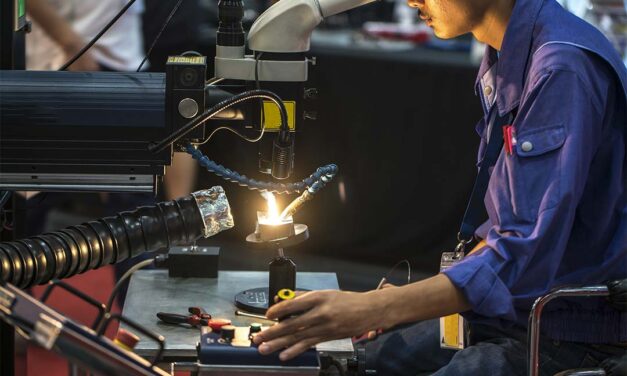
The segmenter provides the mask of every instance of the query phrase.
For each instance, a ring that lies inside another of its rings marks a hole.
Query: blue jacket
[[[479,72],[476,88],[482,99],[485,116],[476,128],[482,138],[479,159],[483,156],[489,131],[488,123],[495,110],[501,114],[514,113],[514,149],[511,155],[503,151],[492,171],[485,203],[490,219],[475,234],[488,242],[486,246],[444,273],[463,291],[473,310],[464,314],[469,320],[497,325],[526,325],[531,305],[536,298],[559,286],[573,284],[592,284],[627,277],[627,207],[626,178],[627,71],[612,45],[595,28],[564,10],[553,0],[517,0],[499,53],[488,47]],[[627,314],[615,310],[598,298],[554,301],[546,307],[542,322],[543,333],[554,339],[594,343],[627,342]]]

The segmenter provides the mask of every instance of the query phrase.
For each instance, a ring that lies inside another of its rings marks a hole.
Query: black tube
[[[62,230],[12,242],[0,242],[0,279],[23,288],[46,283],[52,279],[65,278],[110,264],[116,263],[145,252],[165,250],[173,246],[187,245],[203,236],[205,227],[199,207],[194,196],[190,195],[175,201],[164,202],[150,207],[141,207],[131,212],[126,212]]]

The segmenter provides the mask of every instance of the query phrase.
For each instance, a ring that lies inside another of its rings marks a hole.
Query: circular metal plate
[[[281,248],[285,248],[297,245],[308,239],[309,235],[308,229],[307,225],[303,224],[294,224],[295,235],[288,237],[274,240],[270,241],[261,241],[254,232],[246,237],[246,241],[256,246],[257,247],[275,249]]]

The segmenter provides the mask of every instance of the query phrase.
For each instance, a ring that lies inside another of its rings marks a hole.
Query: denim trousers
[[[527,336],[525,328],[501,329],[485,325],[470,325],[470,346],[460,351],[440,349],[439,326],[439,319],[422,322],[396,329],[381,335],[377,339],[366,344],[366,367],[370,370],[376,370],[378,375],[422,375],[445,376],[474,375],[501,376],[527,375]],[[540,375],[551,375],[569,369],[596,367],[608,357],[624,355],[625,349],[618,346],[605,346],[555,341],[543,337],[540,343]]]

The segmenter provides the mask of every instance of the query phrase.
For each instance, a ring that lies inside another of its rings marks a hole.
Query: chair
[[[557,298],[564,297],[608,297],[613,306],[621,310],[627,310],[627,279],[612,281],[605,285],[599,285],[576,287],[566,287],[554,289],[546,295],[539,297],[533,304],[529,318],[528,337],[528,376],[539,376],[539,350],[540,328],[540,320],[543,309],[549,302]],[[603,376],[607,375],[606,370],[602,368],[569,370],[558,373],[554,376]]]

